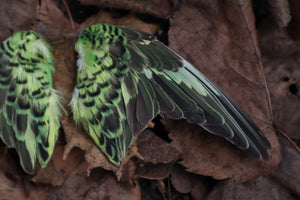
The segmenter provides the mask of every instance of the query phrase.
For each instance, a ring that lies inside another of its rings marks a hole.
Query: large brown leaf
[[[279,145],[270,121],[269,110],[266,94],[266,89],[262,76],[261,57],[258,45],[251,1],[240,1],[236,0],[218,1],[191,1],[184,1],[179,12],[176,12],[172,21],[169,34],[170,46],[216,83],[230,96],[247,112],[263,131],[271,143],[270,160],[267,162],[257,160],[243,156],[237,148],[235,149],[225,141],[221,140],[215,136],[201,135],[202,129],[199,127],[185,123],[167,123],[173,143],[183,154],[183,159],[180,163],[187,168],[188,171],[204,175],[212,176],[217,179],[232,178],[236,181],[242,182],[254,179],[263,174],[266,174],[276,167],[280,160],[280,156]]]
[[[173,6],[177,5],[176,4],[176,0],[151,0],[153,1],[141,0],[138,1],[134,0],[112,0],[108,1],[102,0],[80,0],[81,3],[87,5],[96,5],[102,7],[107,7],[115,9],[118,8],[118,9],[129,10],[139,13],[152,15],[158,17],[165,18],[170,17],[171,14],[173,10]]]

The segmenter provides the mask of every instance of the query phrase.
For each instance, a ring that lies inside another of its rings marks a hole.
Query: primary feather
[[[268,159],[267,149],[270,148],[270,144],[261,131],[251,120],[240,107],[236,104],[220,89],[206,77],[189,63],[159,41],[153,36],[144,32],[124,27],[102,24],[97,24],[84,29],[81,33],[75,47],[79,55],[77,83],[72,99],[71,104],[73,111],[73,116],[76,124],[84,129],[107,156],[112,163],[119,165],[124,158],[126,151],[136,134],[140,133],[157,114],[162,114],[172,119],[185,119],[191,123],[195,123],[212,133],[225,138],[254,157]]]
[[[41,167],[45,167],[51,158],[56,141],[58,136],[60,125],[59,119],[61,115],[61,109],[60,98],[57,93],[53,88],[52,75],[55,71],[53,64],[53,58],[49,44],[35,32],[31,31],[22,31],[15,34],[0,44],[0,138],[7,144],[16,149],[19,156],[21,165],[26,172],[32,174],[34,171],[36,159],[38,159]]]

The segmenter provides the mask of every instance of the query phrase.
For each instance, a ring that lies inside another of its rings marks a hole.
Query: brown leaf
[[[132,160],[129,160],[124,167],[122,173],[122,177],[120,178],[120,182],[127,184],[131,185],[129,186],[134,186],[135,184],[136,179],[135,175],[136,167],[136,162]]]
[[[298,170],[299,170],[300,166],[300,154],[293,147],[288,144],[288,141],[284,140],[283,139],[282,146],[282,159],[277,169],[274,170],[270,176],[277,184],[282,186],[290,191],[290,193],[294,194],[300,197],[300,174]]]
[[[130,13],[124,16],[118,17],[114,17],[114,12],[108,12],[104,10],[94,15],[89,18],[81,25],[80,30],[81,30],[91,25],[97,24],[100,23],[110,24],[118,26],[124,26],[137,29],[153,34],[159,29],[159,26],[156,24],[147,23],[139,19],[132,13]]]
[[[139,185],[136,181],[133,187],[123,183],[119,183],[112,174],[107,174],[106,176],[98,178],[93,176],[93,173],[90,178],[95,180],[94,183],[98,183],[92,187],[89,187],[90,189],[87,194],[85,198],[88,199],[109,199],[116,200],[120,199],[125,200],[139,200],[141,195],[140,193],[140,189]]]
[[[263,54],[263,63],[265,67],[265,70],[271,97],[275,123],[278,128],[284,130],[291,138],[300,139],[299,128],[300,116],[300,112],[296,112],[300,106],[299,98],[300,94],[299,90],[300,86],[300,73],[299,68],[300,58],[299,39],[295,40],[289,32],[285,29],[274,26],[272,20],[265,20],[260,24],[258,29],[260,44]],[[294,25],[298,28],[300,31],[300,23]],[[299,5],[298,12],[300,11],[300,3]]]
[[[214,187],[212,191],[206,199],[211,200],[220,199],[225,200],[256,199],[272,200],[277,199],[285,199],[294,200],[298,199],[291,194],[283,187],[273,182],[271,178],[265,177],[261,177],[254,182],[242,184],[237,184],[232,181],[225,181],[221,182]]]
[[[220,137],[212,135],[196,125],[189,124],[185,121],[174,121],[168,120],[165,126],[171,127],[169,137],[173,140],[172,144],[182,152],[182,159],[179,163],[186,167],[189,172],[207,176],[211,176],[216,179],[222,179],[231,178],[237,182],[243,182],[255,179],[262,175],[270,173],[277,165],[279,161],[276,157],[274,159],[273,154],[279,154],[279,152],[274,151],[280,147],[274,148],[274,146],[270,154],[270,161],[268,162],[251,158],[247,154],[224,139]],[[277,138],[269,138],[271,143],[275,139],[277,142]]]
[[[84,157],[77,150],[70,152],[67,160],[63,164],[55,157],[62,156],[63,148],[59,145],[56,151],[53,159],[57,169],[64,177],[64,183],[58,187],[48,186],[50,185],[30,184],[29,180],[16,179],[6,176],[1,167],[0,170],[0,189],[1,199],[30,199],[34,200],[43,199],[102,199],[108,198],[113,199],[131,199],[139,199],[140,195],[139,186],[133,178],[134,184],[130,185],[126,182],[119,183],[113,174],[106,171],[100,168],[95,169],[91,172],[91,176],[87,177],[86,172],[87,166],[81,157]],[[47,182],[53,178],[46,178],[42,180]],[[41,179],[33,179],[41,183]],[[46,174],[47,169],[42,173]]]
[[[170,174],[173,167],[173,163],[170,163],[166,164],[155,164],[157,165],[149,164],[141,164],[136,173],[136,177],[149,179],[152,180],[161,180],[167,178]]]
[[[62,123],[66,136],[67,143],[63,157],[65,160],[70,152],[75,146],[85,151],[85,159],[88,164],[87,175],[89,175],[92,169],[97,167],[101,167],[107,170],[112,170],[115,174],[119,180],[120,180],[124,166],[131,157],[136,156],[140,157],[136,146],[135,141],[127,152],[126,157],[122,162],[121,166],[117,166],[111,163],[107,158],[94,143],[91,138],[90,138],[84,133],[75,128],[74,122],[68,117],[62,118]]]
[[[207,177],[197,175],[187,172],[183,167],[179,165],[175,165],[172,171],[171,176],[171,180],[173,185],[179,193],[192,193],[196,196],[200,196],[203,197],[207,192],[209,185],[210,187],[209,180]]]
[[[59,186],[63,184],[63,178],[59,172],[57,170],[54,165],[52,161],[50,161],[47,166],[43,169],[39,170],[37,174],[31,179],[33,182],[38,183],[49,184],[53,186]]]
[[[102,0],[80,0],[80,3],[86,5],[96,5],[100,7],[106,7],[116,9],[116,8],[126,10],[130,10],[134,12],[151,15],[162,18],[166,18],[170,16],[172,11],[173,11],[173,4],[177,1],[171,0],[151,0],[153,1],[141,0],[137,1],[133,0],[112,0],[108,1]]]
[[[140,152],[144,159],[144,162],[150,162],[154,164],[163,163],[165,164],[168,163],[176,161],[180,156],[181,153],[174,147],[155,135],[150,131],[146,130],[140,134],[137,141],[138,143],[139,152]]]
[[[277,26],[282,28],[287,26],[291,19],[289,1],[287,0],[269,0],[267,1],[268,3],[270,12]]]
[[[26,0],[24,1],[0,1],[0,28],[1,26],[0,33],[0,41],[3,41],[13,33],[19,31],[26,30],[30,29],[30,28],[35,21],[38,14],[38,0]]]
[[[23,189],[21,184],[16,184],[16,182],[6,177],[3,171],[4,170],[0,170],[0,189],[1,199],[25,199],[26,197],[25,192],[24,194],[24,189]]]
[[[189,61],[224,90],[230,96],[248,113],[262,130],[270,141],[272,146],[270,154],[271,157],[269,162],[258,161],[247,157],[237,149],[230,144],[215,136],[199,134],[202,129],[186,123],[179,125],[167,125],[171,133],[170,137],[174,140],[174,144],[179,150],[183,152],[183,161],[181,162],[189,171],[221,179],[230,177],[236,181],[241,182],[256,178],[263,174],[269,173],[280,162],[280,156],[279,145],[274,131],[269,124],[263,123],[270,121],[269,112],[264,83],[261,75],[260,52],[257,43],[254,20],[251,1],[226,1],[184,1],[180,11],[175,13],[169,33],[170,46]]]
[[[58,5],[58,2],[51,0],[43,0],[41,2],[39,16],[38,15],[39,20],[35,25],[35,30],[40,33],[47,38],[48,41],[54,41],[61,40],[63,35],[64,36],[69,36],[67,35],[73,36],[72,27],[71,23],[69,18],[65,16],[63,12],[59,9]],[[76,23],[74,25],[76,30],[80,26]]]
[[[48,188],[44,197],[47,197],[47,199],[99,199],[139,199],[140,195],[139,188],[138,184],[131,186],[122,183],[118,183],[116,179],[113,174],[107,172],[101,169],[96,170],[92,172],[91,176],[87,178],[83,168],[82,170],[77,171],[71,175],[66,177],[64,183],[61,187],[52,188],[51,190]],[[38,197],[32,194],[31,199],[44,199],[43,196]]]

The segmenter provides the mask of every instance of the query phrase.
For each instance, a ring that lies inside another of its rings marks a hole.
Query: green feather
[[[153,36],[144,32],[124,27],[102,24],[97,24],[84,29],[81,33],[75,47],[79,55],[77,82],[71,103],[75,123],[92,137],[95,142],[112,163],[120,165],[125,156],[126,150],[130,145],[135,135],[139,134],[158,113],[173,119],[183,118],[192,123],[196,123],[208,131],[225,138],[254,157],[268,159],[268,150],[270,144],[261,131],[241,109],[231,99],[206,77],[189,63],[160,42]]]
[[[26,172],[32,174],[34,171],[36,159],[38,159],[41,167],[45,167],[51,158],[58,135],[60,124],[59,120],[62,107],[60,102],[60,98],[57,91],[53,89],[52,75],[55,71],[53,64],[53,58],[49,44],[35,32],[31,31],[18,32],[0,44],[0,92],[1,96],[0,105],[0,126],[0,138],[7,144],[16,149],[19,155],[21,165]]]

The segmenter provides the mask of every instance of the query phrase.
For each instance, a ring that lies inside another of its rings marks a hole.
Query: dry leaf
[[[66,133],[66,137],[67,143],[63,157],[65,160],[70,152],[75,146],[85,151],[85,159],[88,163],[87,174],[88,176],[90,174],[91,170],[97,167],[101,167],[107,170],[115,171],[114,172],[116,176],[119,181],[122,176],[122,172],[124,166],[130,158],[134,156],[141,157],[138,151],[134,141],[130,148],[127,152],[125,158],[120,166],[117,166],[111,163],[107,158],[94,143],[91,138],[90,138],[84,133],[75,128],[74,122],[69,117],[65,117],[62,121],[63,127]]]
[[[170,163],[166,164],[155,164],[157,165],[149,164],[140,164],[140,166],[137,170],[136,175],[136,177],[149,179],[152,180],[161,180],[167,178],[170,174],[173,167],[173,163]]]
[[[108,174],[104,177],[101,177],[99,181],[98,179],[97,181],[97,177],[91,178],[96,180],[94,181],[98,184],[90,188],[88,192],[85,196],[86,199],[104,199],[119,200],[117,199],[124,200],[137,200],[141,199],[140,189],[139,184],[135,183],[134,186],[130,186],[126,184],[118,182],[112,174]]]
[[[81,30],[89,26],[100,23],[116,25],[117,26],[124,26],[132,28],[137,29],[153,34],[159,29],[159,26],[156,24],[147,23],[137,18],[133,13],[129,13],[124,16],[119,17],[115,17],[113,16],[113,12],[108,12],[104,10],[94,15],[89,18],[81,25],[80,30]]]
[[[162,163],[166,164],[167,163],[173,162],[179,159],[181,153],[174,147],[155,135],[150,131],[146,130],[140,134],[137,141],[138,143],[139,152],[140,152],[144,159],[143,161],[146,162],[150,162],[154,164]]]
[[[39,1],[37,0],[25,0],[23,1],[0,1],[0,28],[1,26],[0,33],[0,41],[2,41],[14,33],[18,31],[26,30],[30,29],[32,25],[35,21],[38,14],[38,5]]]
[[[151,0],[153,1],[141,0],[137,1],[133,0],[112,0],[108,1],[102,0],[80,0],[81,4],[88,5],[96,5],[100,7],[106,7],[116,9],[130,10],[134,12],[151,15],[157,17],[165,18],[170,17],[171,14],[173,10],[173,6],[175,6],[176,0]]]
[[[63,178],[59,172],[58,172],[53,163],[52,160],[51,160],[45,168],[39,170],[37,174],[31,179],[33,182],[38,183],[49,184],[53,186],[59,186],[63,184]]]
[[[268,3],[270,12],[277,26],[281,28],[288,26],[289,23],[291,19],[290,10],[289,0],[269,0],[267,1]]]
[[[274,131],[266,121],[270,121],[269,112],[264,83],[261,75],[260,54],[256,38],[254,19],[251,5],[251,1],[231,1],[186,1],[182,6],[179,12],[175,13],[171,26],[169,34],[170,46],[216,83],[246,111],[263,131],[271,143],[272,147],[270,154],[270,162],[259,161],[246,157],[238,149],[214,136],[200,135],[201,128],[185,123],[180,125],[176,124],[166,125],[171,133],[170,137],[174,140],[174,144],[183,154],[183,161],[180,163],[185,166],[188,171],[194,172],[199,174],[212,176],[218,179],[231,178],[238,182],[242,182],[256,178],[262,174],[266,174],[276,167],[280,160],[280,156],[279,145]]]
[[[196,192],[198,196],[202,196],[202,197],[207,193],[208,187],[212,184],[209,182],[211,182],[208,177],[201,176],[190,173],[187,172],[183,167],[179,165],[175,165],[172,171],[171,176],[172,185],[175,187],[178,192],[183,193],[189,193],[193,192],[196,197]]]
[[[273,182],[271,178],[261,177],[254,182],[242,184],[237,184],[232,181],[227,181],[221,182],[215,186],[211,192],[206,199],[211,200],[219,199],[226,200],[236,200],[245,199],[249,200],[254,199],[262,199],[266,200],[285,199],[294,200],[298,199],[290,193],[283,187]]]
[[[299,170],[300,166],[300,154],[292,147],[288,144],[288,141],[284,140],[282,143],[282,160],[279,165],[277,169],[274,170],[270,176],[274,182],[278,184],[279,185],[283,186],[293,194],[298,195],[296,196],[300,197],[300,174],[298,170]]]
[[[291,138],[300,139],[299,129],[300,113],[295,111],[299,110],[300,104],[299,98],[300,94],[299,90],[300,88],[300,72],[299,68],[300,58],[300,48],[299,50],[300,42],[299,40],[294,40],[286,29],[280,29],[273,25],[270,20],[265,20],[259,26],[259,40],[263,55],[263,61],[270,91],[274,116],[274,122],[276,126],[287,133]],[[298,31],[300,28],[300,22],[298,25]],[[300,5],[299,10],[300,12]]]
[[[43,0],[42,2],[41,0],[40,10],[38,18],[39,20],[35,25],[35,27],[36,31],[46,36],[48,42],[49,41],[55,41],[60,40],[62,36],[73,36],[73,32],[71,23],[69,18],[59,9],[58,2],[51,0]],[[74,23],[75,29],[78,29],[79,25],[76,23]]]
[[[182,159],[179,163],[186,167],[189,172],[207,176],[211,176],[216,179],[222,179],[231,178],[237,182],[243,182],[255,179],[262,175],[268,174],[277,166],[278,160],[273,157],[273,150],[270,154],[270,161],[268,162],[249,157],[246,153],[236,147],[224,139],[220,137],[212,135],[195,125],[190,124],[185,121],[172,121],[168,120],[166,124],[171,127],[169,137],[173,140],[172,144],[182,152]]]

